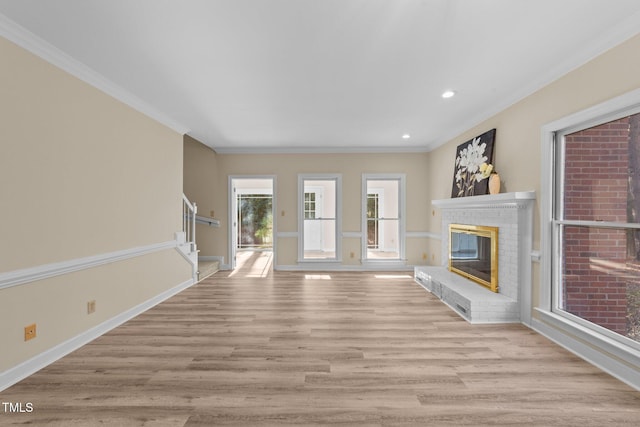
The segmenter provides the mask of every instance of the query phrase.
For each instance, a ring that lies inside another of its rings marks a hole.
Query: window
[[[533,328],[620,379],[636,387],[640,386],[640,372],[630,367],[640,366],[640,343],[634,330],[637,324],[638,304],[637,284],[640,277],[634,239],[640,227],[633,211],[635,202],[629,198],[634,192],[638,160],[632,160],[637,154],[637,122],[640,111],[640,89],[638,89],[542,126],[542,148],[540,210],[541,223],[540,284],[531,317],[523,316]],[[606,318],[601,315],[605,308],[612,315]]]
[[[404,174],[364,174],[363,179],[363,247],[364,261],[401,261],[404,257],[404,188],[405,178]]]
[[[569,320],[622,343],[640,349],[640,113],[632,110],[623,114],[560,130],[556,133],[554,151],[556,161],[553,173],[553,195],[551,202],[552,253],[558,254],[551,266],[552,277],[551,310]]]
[[[340,175],[299,175],[299,198],[300,202],[299,225],[299,261],[335,261],[341,258],[341,241],[339,237],[341,232],[340,219],[340,203],[341,181]]]

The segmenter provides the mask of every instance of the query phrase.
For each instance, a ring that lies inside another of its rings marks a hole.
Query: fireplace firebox
[[[497,293],[498,289],[498,227],[457,224],[449,224],[449,270],[467,278]]]

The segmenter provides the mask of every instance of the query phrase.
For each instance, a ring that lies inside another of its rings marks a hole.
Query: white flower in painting
[[[479,144],[480,138],[475,138],[469,146],[468,155],[468,170],[473,174],[479,171],[479,168],[482,163],[485,163],[488,158],[484,156],[484,152],[486,148],[486,143]]]
[[[488,157],[484,155],[486,147],[486,143],[480,143],[480,137],[475,137],[467,147],[463,148],[456,159],[456,166],[457,170],[455,175],[456,185],[458,189],[458,196],[468,195],[472,195],[474,191],[474,184],[486,178],[483,173],[481,166],[486,163]]]

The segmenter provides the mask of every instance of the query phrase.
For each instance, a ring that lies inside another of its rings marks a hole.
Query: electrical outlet
[[[211,218],[215,218],[215,211],[213,210],[210,211],[210,216]]]
[[[95,312],[96,308],[96,301],[94,300],[92,300],[87,303],[87,314],[91,314]]]
[[[36,324],[34,323],[24,328],[24,340],[27,341],[32,339],[36,337]]]

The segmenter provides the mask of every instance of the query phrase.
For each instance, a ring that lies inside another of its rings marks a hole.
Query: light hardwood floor
[[[249,270],[229,276],[229,272],[219,272],[1,393],[1,402],[33,402],[33,413],[7,414],[0,411],[0,425],[92,426],[329,425],[459,426],[464,425],[612,426],[640,426],[640,393],[583,361],[525,327],[514,324],[471,326],[412,281],[408,273],[325,273],[271,272],[265,277],[253,277]]]

